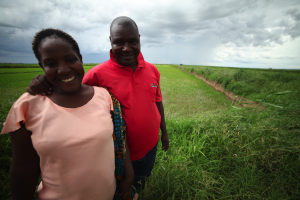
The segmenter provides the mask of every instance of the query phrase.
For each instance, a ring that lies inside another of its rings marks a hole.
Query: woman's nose
[[[65,75],[69,74],[71,70],[69,66],[65,64],[60,64],[59,68],[58,69],[58,73],[64,75]]]

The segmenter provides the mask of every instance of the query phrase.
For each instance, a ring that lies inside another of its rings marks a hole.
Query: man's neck
[[[133,71],[133,73],[136,69],[138,64],[137,61],[135,65],[132,65],[130,66]]]

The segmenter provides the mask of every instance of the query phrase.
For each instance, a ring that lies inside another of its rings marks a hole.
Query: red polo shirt
[[[143,157],[155,146],[159,138],[159,132],[161,117],[155,102],[161,102],[162,98],[161,91],[159,86],[160,74],[155,66],[145,61],[141,52],[137,58],[138,62],[138,65],[134,73],[131,68],[119,65],[115,60],[110,50],[110,60],[107,61],[92,68],[86,73],[83,79],[83,84],[94,86],[106,87],[109,91],[113,93],[120,102],[123,113],[123,117],[127,125],[127,141],[132,161],[141,159]]]

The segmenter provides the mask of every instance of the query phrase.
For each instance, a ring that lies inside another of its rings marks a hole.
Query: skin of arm
[[[125,176],[120,182],[118,186],[121,190],[120,196],[122,196],[131,188],[134,178],[134,172],[131,161],[129,149],[127,143],[127,141],[125,141],[126,150],[125,159],[125,164],[124,168],[125,172]]]
[[[39,75],[35,77],[31,80],[31,81],[29,85],[26,90],[29,94],[34,95],[40,94],[41,95],[50,95],[52,92],[52,86],[48,81],[45,75]]]
[[[32,200],[34,197],[34,195],[40,174],[40,160],[38,155],[32,144],[31,137],[31,132],[27,130],[24,124],[20,121],[21,128],[11,133],[10,132],[10,136],[12,147],[13,155],[12,160],[10,182],[11,192],[13,200],[20,200],[18,199],[27,200]]]
[[[161,121],[160,128],[162,133],[161,137],[162,145],[162,150],[167,151],[169,147],[169,140],[166,128],[166,126],[164,114],[164,109],[162,101],[160,102],[156,102],[157,107],[161,116]]]

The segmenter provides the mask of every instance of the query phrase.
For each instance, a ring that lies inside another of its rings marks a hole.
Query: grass
[[[212,112],[207,115],[198,116],[197,118],[179,120],[173,119],[174,120],[167,119],[167,124],[171,142],[169,151],[165,153],[159,150],[155,167],[152,175],[145,190],[141,195],[142,199],[297,199],[300,195],[299,170],[300,165],[299,152],[299,133],[287,130],[281,120],[270,111],[241,110],[231,109]]]
[[[275,103],[281,105],[281,108],[269,105],[263,111],[255,108],[240,108],[222,97],[221,93],[217,93],[194,77],[169,66],[163,66],[157,65],[162,77],[161,82],[165,108],[167,111],[172,107],[177,109],[174,113],[166,112],[166,121],[171,143],[170,148],[166,153],[159,149],[155,166],[146,188],[140,195],[140,199],[300,199],[300,151],[299,147],[300,137],[300,117],[297,108],[300,99],[299,93],[299,79],[293,78],[289,81],[276,83],[277,79],[268,79],[266,85],[271,83],[272,91],[264,90],[256,94],[250,92],[248,96],[263,98],[264,103]],[[212,101],[225,102],[224,106],[215,107],[215,103],[207,104],[209,97],[205,95],[212,95]],[[241,69],[231,69],[227,71],[222,67],[222,74],[236,74]],[[199,107],[200,109],[193,113],[183,107],[187,104],[191,107]],[[248,73],[268,73],[268,70],[254,70]],[[179,92],[185,101],[180,100]],[[201,94],[206,97],[200,98]],[[219,74],[214,77],[222,76]]]
[[[270,88],[244,95],[254,97],[254,101],[261,98],[261,102],[270,104],[263,111],[255,108],[241,108],[226,98],[224,94],[216,92],[197,78],[169,65],[157,65],[161,75],[161,84],[167,127],[170,139],[170,148],[167,152],[163,152],[159,143],[156,162],[151,176],[148,180],[145,190],[139,193],[139,200],[158,199],[164,200],[173,199],[300,199],[300,151],[299,147],[300,137],[300,121],[298,109],[300,95],[296,96],[298,89],[295,85],[299,84],[299,79],[288,80],[280,82],[273,78],[265,79],[265,88]],[[41,72],[30,72],[26,73],[0,74],[0,122],[3,122],[13,102],[24,92],[32,77]],[[11,149],[8,135],[2,135],[0,139],[0,162],[1,166],[0,177],[0,199],[10,199],[10,195],[8,183],[11,158]],[[235,74],[241,69],[231,69],[227,71],[223,68],[223,74]],[[248,73],[268,73],[268,70],[253,70]],[[261,78],[269,75],[260,75]],[[198,69],[193,65],[195,71]],[[208,69],[214,71],[213,67]]]
[[[232,102],[227,99],[224,94],[215,92],[214,89],[203,83],[198,79],[191,75],[185,73],[175,68],[171,68],[170,66],[166,65],[156,65],[162,75],[160,81],[161,88],[163,97],[163,102],[166,106],[165,107],[165,115],[169,118],[184,118],[200,114],[207,111],[218,109],[225,109],[231,107]]]
[[[218,67],[196,66],[187,66],[183,65],[178,68],[201,75],[205,78],[209,80],[215,81],[219,83],[228,91],[233,91],[233,93],[237,95],[241,95],[249,98],[255,101],[265,103],[269,105],[277,105],[281,107],[285,107],[296,106],[299,111],[299,107],[296,105],[300,105],[299,99],[300,93],[300,70],[281,70],[259,69],[248,69],[230,68]]]

